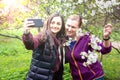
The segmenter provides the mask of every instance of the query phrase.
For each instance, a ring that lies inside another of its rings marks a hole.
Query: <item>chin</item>
[[[57,34],[59,32],[52,32],[53,34]]]
[[[72,35],[71,34],[67,34],[67,36],[71,37]]]

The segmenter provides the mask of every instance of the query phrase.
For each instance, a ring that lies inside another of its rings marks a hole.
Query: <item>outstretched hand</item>
[[[23,27],[24,25],[24,31],[25,33],[29,33],[30,29],[31,28],[29,27],[34,25],[34,22],[33,21],[29,21],[25,20]]]
[[[103,36],[104,38],[109,37],[112,32],[112,26],[109,22],[108,24],[104,26],[103,32]]]

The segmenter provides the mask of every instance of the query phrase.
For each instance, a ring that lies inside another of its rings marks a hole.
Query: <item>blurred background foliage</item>
[[[21,37],[23,33],[23,22],[24,22],[26,18],[40,18],[44,20],[51,14],[57,12],[61,13],[64,17],[65,20],[70,15],[75,13],[81,15],[83,19],[83,23],[82,26],[84,30],[89,31],[94,34],[99,36],[102,40],[102,30],[104,25],[110,22],[113,26],[113,33],[111,36],[111,41],[115,42],[119,42],[120,40],[119,33],[120,35],[120,1],[118,0],[0,0],[0,80],[24,80],[26,75],[29,68],[32,52],[25,49],[23,44],[21,40]],[[119,66],[120,64],[119,58],[120,59],[118,52],[114,49],[113,49],[111,53],[103,58],[103,67],[105,70],[105,80],[120,80],[120,78],[118,74],[120,74]],[[69,65],[70,64],[65,64],[64,76],[64,80],[71,80]],[[33,34],[37,34],[38,32],[36,28],[33,28],[32,31]]]
[[[9,29],[13,28],[13,29],[17,28],[18,29],[23,27],[23,22],[24,22],[26,18],[41,18],[44,20],[51,14],[57,12],[61,13],[64,16],[65,20],[71,14],[79,14],[82,16],[83,20],[83,25],[82,25],[85,30],[95,33],[101,33],[100,35],[103,33],[99,32],[96,29],[95,31],[89,28],[95,28],[99,30],[99,29],[101,30],[105,24],[109,23],[113,24],[114,33],[115,32],[120,33],[120,4],[119,0],[41,0],[43,1],[39,0],[11,0],[11,2],[8,0],[0,0],[0,31],[4,29]],[[115,38],[116,40],[116,37],[112,37]],[[2,34],[1,32],[0,34]],[[91,30],[93,31],[90,31]]]

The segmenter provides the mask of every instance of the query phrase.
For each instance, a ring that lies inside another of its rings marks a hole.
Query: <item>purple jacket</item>
[[[81,58],[80,53],[84,51],[84,52],[88,52],[88,50],[92,50],[92,47],[88,44],[90,43],[90,39],[89,35],[84,35],[86,36],[81,37],[75,44],[72,50],[72,52],[69,48],[67,51],[66,55],[68,60],[70,64],[71,73],[73,80],[91,80],[96,79],[100,77],[104,76],[104,74],[101,63],[97,60],[96,62],[89,65],[85,67],[83,64],[83,62],[87,61]],[[111,46],[107,48],[104,47],[102,43],[100,44],[99,45],[103,48],[99,51],[103,54],[105,54],[110,52],[112,47]]]

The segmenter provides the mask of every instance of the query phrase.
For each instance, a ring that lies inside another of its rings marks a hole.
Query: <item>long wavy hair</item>
[[[53,14],[48,18],[44,24],[43,31],[43,35],[42,33],[41,39],[42,41],[46,41],[47,38],[49,38],[50,45],[53,46],[54,44],[53,35],[50,29],[50,25],[53,18],[56,17],[60,17],[62,21],[62,23],[61,30],[56,34],[56,38],[62,43],[64,42],[66,36],[65,29],[65,25],[63,17],[58,13],[55,13]]]

